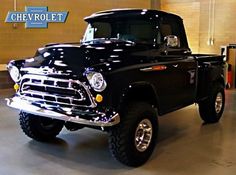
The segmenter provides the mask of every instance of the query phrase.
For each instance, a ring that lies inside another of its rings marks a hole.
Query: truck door
[[[161,82],[161,86],[158,90],[160,95],[159,96],[162,108],[164,111],[168,112],[172,110],[186,106],[194,102],[196,93],[196,84],[197,68],[198,66],[196,60],[191,56],[191,52],[188,46],[186,36],[183,25],[182,19],[178,18],[170,19],[166,18],[161,20],[160,27],[160,35],[162,44],[159,49],[160,53],[159,60],[159,64],[166,66],[166,70],[162,74],[162,80],[156,80]],[[171,47],[167,45],[167,41],[168,37],[177,38],[178,43],[176,47]]]

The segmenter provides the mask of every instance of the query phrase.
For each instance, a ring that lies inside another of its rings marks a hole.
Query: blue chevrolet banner
[[[14,23],[24,23],[25,21],[25,27],[28,28],[46,28],[48,27],[48,23],[53,23],[51,22],[57,23],[61,23],[65,22],[68,14],[68,12],[50,12],[48,11],[48,7],[26,7],[26,8],[25,12],[18,12],[14,11],[8,12],[5,22]]]

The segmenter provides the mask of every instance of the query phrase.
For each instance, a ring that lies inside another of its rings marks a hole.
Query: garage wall
[[[176,14],[180,15],[183,19],[187,36],[189,44],[189,46],[192,50],[193,52],[197,53],[199,50],[199,44],[200,46],[199,39],[199,33],[200,13],[200,3],[198,2],[182,2],[182,0],[180,4],[179,2],[177,3],[166,3],[162,2],[161,5],[161,10],[162,10]]]
[[[215,0],[215,19],[214,17],[215,25],[213,26],[214,30],[214,45],[208,45],[209,14],[209,5],[210,0],[161,0],[161,9],[168,11],[173,12],[182,16],[186,27],[189,41],[193,51],[195,52],[208,53],[220,53],[220,45],[227,45],[230,43],[236,43],[236,34],[235,30],[236,26],[235,20],[236,14],[236,0],[225,0],[223,1],[219,0]]]
[[[69,15],[65,24],[60,23],[58,24],[54,23],[50,23],[48,29],[25,29],[24,23],[18,23],[16,28],[13,28],[13,24],[4,22],[8,11],[13,10],[13,0],[1,0],[0,12],[0,64],[4,64],[13,58],[20,58],[30,56],[34,54],[37,48],[42,46],[47,43],[58,42],[78,42],[81,38],[84,32],[86,25],[85,21],[83,23],[83,18],[97,11],[109,9],[114,8],[150,8],[151,2],[150,0],[72,0],[68,1],[62,0],[49,0],[45,1],[27,0],[17,0],[17,11],[24,11],[25,6],[48,6],[49,11],[69,11]]]

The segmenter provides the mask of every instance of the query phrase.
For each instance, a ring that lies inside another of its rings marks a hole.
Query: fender
[[[219,75],[221,76],[215,81],[220,82],[225,88],[225,79],[223,74]]]
[[[20,69],[24,64],[26,60],[27,59],[23,59],[19,60],[12,60],[8,63],[7,67],[11,66],[15,66]]]
[[[120,105],[119,106],[125,105],[129,100],[147,101],[148,102],[158,109],[158,114],[161,113],[161,110],[159,109],[160,103],[159,99],[158,94],[155,89],[155,87],[151,84],[147,82],[136,82],[131,84],[130,84],[122,90],[120,96],[119,94],[119,99],[117,99]]]

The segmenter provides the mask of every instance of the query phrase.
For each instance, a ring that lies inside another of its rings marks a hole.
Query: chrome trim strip
[[[71,74],[60,71],[56,71],[55,69],[51,68],[20,68],[21,71],[24,71],[30,74],[41,75],[47,76],[48,75],[65,75],[67,76]]]
[[[10,107],[22,110],[22,111],[30,113],[30,114],[39,115],[39,116],[51,118],[61,120],[68,122],[70,122],[87,125],[91,126],[108,127],[118,124],[120,121],[120,117],[118,113],[116,113],[105,121],[100,119],[99,120],[99,116],[97,117],[93,120],[88,120],[81,118],[78,116],[73,117],[57,112],[56,112],[46,109],[41,108],[34,105],[25,100],[23,100],[19,97],[12,97],[14,98],[7,99],[7,105]]]
[[[80,98],[76,98],[73,96],[62,96],[58,97],[54,95],[50,94],[46,92],[41,92],[43,93],[39,93],[41,94],[39,95],[46,96],[55,97],[57,99],[57,98],[70,99],[78,101],[82,101],[87,99],[85,97],[78,99]],[[29,90],[29,91],[23,93],[27,94],[38,95],[38,91]],[[23,94],[22,96],[24,96]]]
[[[56,78],[48,77],[46,76],[36,75],[27,74],[23,76],[21,81],[23,82],[24,79],[29,79],[29,82],[26,82],[21,85],[20,91],[19,93],[20,95],[25,97],[26,98],[32,99],[32,97],[28,97],[23,95],[25,94],[23,93],[30,94],[30,92],[26,90],[24,90],[24,86],[27,85],[39,86],[44,87],[49,87],[67,90],[68,89],[73,90],[78,93],[80,94],[82,101],[83,99],[83,95],[80,91],[78,88],[78,90],[71,87],[70,86],[71,83],[75,83],[81,86],[86,92],[89,98],[89,100],[91,104],[90,106],[82,105],[77,105],[77,106],[81,106],[86,107],[95,108],[97,105],[90,91],[86,85],[78,80],[74,80],[70,79],[69,80]],[[67,88],[56,86],[57,81],[58,82],[63,82],[68,83],[69,87]],[[32,92],[32,94],[37,95],[45,95],[45,92],[35,91],[36,92]],[[55,86],[44,84],[44,81],[53,81]],[[54,99],[60,98],[64,98],[61,96],[51,95],[51,96],[56,98]],[[46,102],[52,102],[44,99],[42,99],[34,98],[34,100],[43,100]],[[32,80],[40,80],[40,82],[38,83],[33,83]],[[76,104],[66,103],[65,104],[67,105],[74,105]],[[60,102],[55,102],[59,104],[64,104]],[[72,99],[75,100],[80,100],[80,99]]]
[[[159,65],[155,65],[150,67],[142,68],[141,67],[140,71],[147,72],[158,71],[162,71],[167,69],[166,65],[161,64]],[[175,67],[176,65],[172,65]],[[178,66],[178,63],[177,65]]]
[[[153,71],[152,67],[146,67],[148,68],[144,68],[140,69],[140,71],[147,72]]]
[[[46,103],[47,102],[51,103],[55,103],[55,105],[59,105],[57,104],[62,105],[74,106],[79,107],[84,107],[84,105],[77,105],[71,102],[70,104],[61,102],[56,101],[58,100],[54,101],[42,99],[31,97],[25,96],[23,95],[20,97],[24,98],[24,99],[29,101],[30,102],[42,102]],[[73,100],[71,101],[75,100],[71,98],[72,99],[66,98],[63,99],[69,99],[70,101]],[[64,98],[62,97],[57,97],[57,99],[60,98]]]

